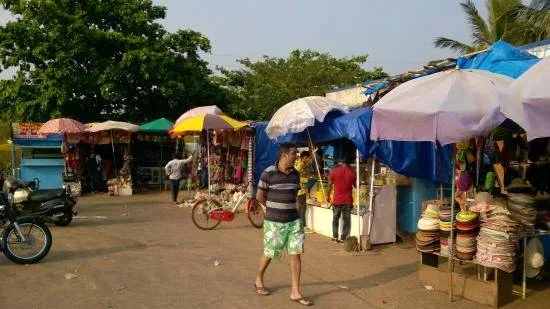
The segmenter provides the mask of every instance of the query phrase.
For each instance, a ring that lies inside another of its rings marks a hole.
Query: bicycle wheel
[[[192,210],[192,220],[195,225],[200,229],[205,230],[211,230],[218,226],[221,222],[221,218],[216,220],[210,218],[210,212],[215,209],[221,209],[221,205],[216,201],[207,199],[197,203]]]
[[[22,241],[13,223],[12,223],[6,228],[2,234],[2,246],[4,249],[4,253],[9,260],[19,264],[32,264],[38,262],[48,254],[52,244],[52,236],[47,226],[42,222],[36,219],[31,218],[25,219],[17,220],[21,233],[25,236],[25,241]]]
[[[260,203],[255,199],[250,199],[247,204],[248,210],[248,217],[252,225],[257,228],[261,228],[263,227],[264,217],[264,212],[262,207]]]

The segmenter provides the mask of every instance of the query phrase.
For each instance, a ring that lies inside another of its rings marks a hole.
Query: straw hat
[[[545,260],[544,260],[542,244],[538,238],[532,238],[527,245],[526,250],[526,277],[531,278],[536,277],[540,272],[541,268],[544,264]]]
[[[515,193],[519,193],[536,194],[536,189],[532,186],[527,183],[524,179],[520,178],[513,178],[508,188],[508,192]]]

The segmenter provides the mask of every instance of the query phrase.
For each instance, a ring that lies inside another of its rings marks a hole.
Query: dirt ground
[[[271,264],[266,276],[266,286],[273,293],[266,297],[256,296],[253,285],[261,250],[261,231],[252,227],[244,215],[238,216],[236,221],[222,224],[214,231],[201,231],[194,226],[190,218],[190,209],[168,203],[169,193],[153,193],[124,197],[111,197],[104,195],[84,196],[79,202],[79,217],[68,227],[51,226],[53,237],[53,246],[48,256],[38,264],[21,266],[12,263],[5,258],[0,258],[0,277],[4,280],[0,287],[0,309],[23,308],[284,308],[301,308],[299,304],[288,301],[290,277],[288,261],[286,257]],[[490,308],[465,300],[457,300],[450,304],[446,293],[427,290],[417,282],[418,255],[413,248],[398,245],[376,246],[375,250],[354,255],[343,251],[341,246],[320,235],[308,234],[302,269],[303,293],[313,299],[317,308]],[[550,288],[532,293],[525,301],[518,299],[503,308],[548,308]],[[68,274],[74,274],[73,279],[67,279]]]

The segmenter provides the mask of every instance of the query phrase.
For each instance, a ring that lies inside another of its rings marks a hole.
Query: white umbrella
[[[526,131],[528,140],[550,136],[550,58],[545,58],[540,61],[523,74],[517,79],[513,81],[509,87],[504,91],[501,100],[501,110],[504,115],[518,124]]]
[[[443,145],[454,143],[482,135],[496,127],[505,120],[499,109],[499,94],[511,83],[512,79],[485,71],[455,69],[437,73],[409,81],[397,87],[375,104],[373,108],[373,117],[371,127],[371,140],[427,141],[438,142]],[[454,249],[449,260],[449,292],[452,299],[452,274]],[[451,198],[451,226],[454,226],[454,198]],[[451,197],[455,195],[455,177],[452,177],[452,184]],[[448,248],[453,248],[453,232],[452,228]],[[455,166],[453,158],[451,166]]]
[[[107,121],[100,123],[96,124],[86,129],[86,132],[94,133],[102,131],[110,131],[111,137],[111,143],[113,155],[113,161],[115,173],[115,177],[117,177],[117,169],[115,157],[114,139],[113,134],[113,130],[119,130],[131,132],[135,132],[139,131],[140,127],[131,123],[115,121]]]
[[[104,121],[106,122],[99,123],[94,125],[85,131],[93,133],[96,132],[114,130],[120,130],[132,132],[136,132],[140,130],[139,126],[129,123],[125,122],[113,121]]]
[[[409,81],[397,87],[374,105],[371,135],[372,140],[427,141],[438,142],[443,145],[459,142],[471,138],[484,135],[505,120],[499,110],[499,93],[511,83],[512,79],[501,75],[479,70],[465,70],[455,69],[430,75]]]
[[[347,113],[349,108],[341,103],[326,97],[316,96],[311,96],[298,99],[286,104],[277,110],[266,127],[266,132],[270,139],[275,139],[276,137],[285,135],[288,133],[298,133],[303,131],[308,127],[314,125],[315,121],[323,122],[326,115],[330,112],[335,110]]]
[[[222,110],[216,106],[215,105],[212,105],[208,106],[202,106],[191,109],[181,115],[176,121],[174,125],[174,127],[178,124],[189,118],[205,114],[219,115],[223,115],[224,114]]]
[[[267,126],[265,130],[270,139],[274,139],[280,136],[286,135],[288,133],[297,133],[302,132],[315,124],[315,121],[323,122],[326,115],[332,111],[339,111],[345,113],[349,112],[349,108],[341,103],[326,97],[316,96],[310,96],[308,97],[300,98],[284,105],[276,111]],[[319,167],[316,154],[312,154],[317,168],[317,172],[323,195],[324,196],[325,192]],[[310,143],[313,144],[309,135],[309,130],[308,133]]]

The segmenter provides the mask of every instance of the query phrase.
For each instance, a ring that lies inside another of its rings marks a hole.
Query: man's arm
[[[184,164],[188,163],[189,162],[193,159],[193,154],[191,154],[188,158],[181,160],[180,161]]]
[[[325,195],[327,202],[331,203],[330,194],[331,188],[333,184],[332,180],[329,177],[329,179],[326,189]]]
[[[165,172],[168,177],[171,173],[171,165],[172,161],[170,161],[170,163],[169,161],[165,167]]]
[[[257,191],[256,198],[260,203],[261,205],[265,207],[266,201],[266,191],[265,191],[262,189],[258,189]]]

